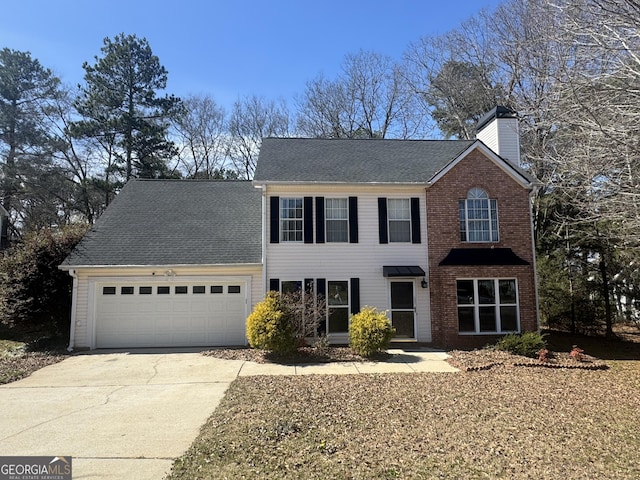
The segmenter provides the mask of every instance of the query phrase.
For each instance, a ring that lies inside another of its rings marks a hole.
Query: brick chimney
[[[501,106],[497,106],[480,119],[476,128],[476,138],[481,141],[496,153],[502,157],[508,160],[516,166],[520,166],[520,139],[518,121],[516,113],[507,107]]]

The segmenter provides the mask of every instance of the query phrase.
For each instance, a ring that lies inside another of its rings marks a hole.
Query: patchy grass
[[[634,347],[619,342],[599,352],[609,366],[607,370],[517,367],[507,361],[497,362],[491,369],[456,373],[317,376],[239,377],[232,385],[190,449],[175,462],[169,479],[277,479],[282,478],[331,479],[432,479],[638,479],[640,475],[637,453],[640,449],[640,431],[636,425],[640,394],[640,355],[628,361],[611,358],[624,351],[624,358],[633,358]],[[589,354],[595,354],[588,342],[552,335],[550,340],[561,352],[577,343]]]
[[[12,382],[28,376],[35,371],[46,366],[56,363],[66,358],[67,354],[61,349],[52,349],[34,350],[32,345],[21,342],[10,340],[0,340],[0,384],[4,384]]]

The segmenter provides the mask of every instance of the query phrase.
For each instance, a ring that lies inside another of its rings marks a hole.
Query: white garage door
[[[200,282],[186,283],[173,282],[165,284],[119,283],[97,284],[95,326],[97,348],[157,347],[244,345],[247,290],[246,282]]]

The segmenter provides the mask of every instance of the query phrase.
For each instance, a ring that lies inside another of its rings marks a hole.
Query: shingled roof
[[[425,183],[432,179],[437,173],[473,144],[475,140],[382,140],[278,138],[265,138],[262,143],[254,179],[257,183],[278,182],[370,183]]]
[[[63,263],[61,267],[88,266],[203,265],[236,264],[261,264],[261,193],[248,181],[137,180],[131,180],[122,190],[86,236]]]

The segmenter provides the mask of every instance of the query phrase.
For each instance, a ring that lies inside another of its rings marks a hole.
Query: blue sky
[[[331,79],[339,70],[344,55],[361,49],[374,51],[399,59],[408,45],[424,36],[445,33],[485,7],[494,8],[501,0],[372,0],[368,1],[336,0],[227,0],[182,0],[178,2],[139,0],[7,0],[2,6],[3,25],[0,29],[0,47],[28,51],[46,67],[50,68],[67,83],[76,84],[82,81],[84,60],[94,64],[94,57],[100,53],[104,38],[123,33],[147,38],[154,53],[169,72],[168,91],[179,96],[207,93],[228,110],[238,97],[255,94],[271,99],[282,98],[291,104],[295,95],[303,92],[307,81],[322,73]]]

